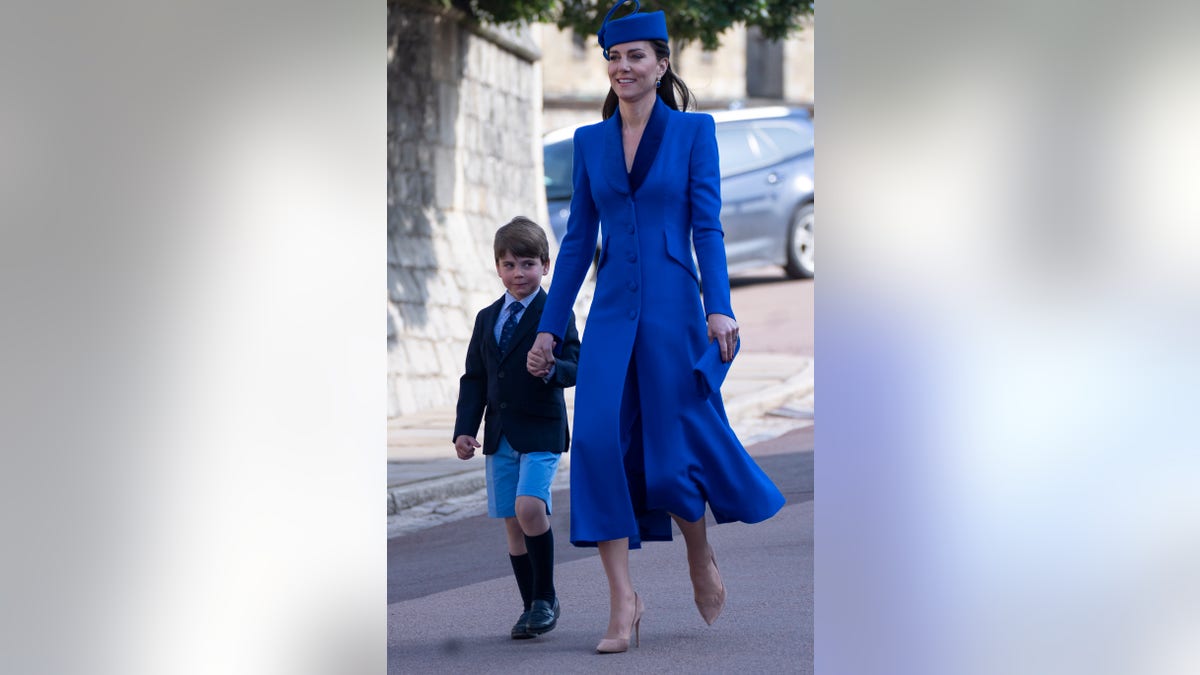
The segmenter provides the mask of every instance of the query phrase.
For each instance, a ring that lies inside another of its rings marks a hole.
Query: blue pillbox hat
[[[608,50],[610,46],[638,40],[657,40],[668,41],[668,35],[664,12],[660,11],[644,13],[639,13],[641,3],[637,0],[619,0],[609,11],[597,35],[607,61],[608,57]],[[614,12],[628,1],[634,2],[634,12],[617,20],[610,20]]]

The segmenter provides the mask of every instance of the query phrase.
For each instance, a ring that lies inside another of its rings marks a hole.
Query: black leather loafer
[[[546,600],[538,599],[533,601],[526,625],[526,631],[534,635],[539,635],[554,629],[561,612],[559,601],[556,596],[552,603]]]
[[[528,623],[531,612],[528,610],[523,612],[518,620],[512,628],[510,634],[512,639],[530,639],[537,635],[528,631]]]

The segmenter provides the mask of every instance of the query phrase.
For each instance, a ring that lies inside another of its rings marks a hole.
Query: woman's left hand
[[[527,369],[530,374],[536,377],[544,377],[548,375],[550,367],[556,362],[553,353],[555,339],[552,333],[546,332],[539,332],[536,337],[533,345],[527,355]]]
[[[714,313],[707,316],[707,333],[710,341],[714,339],[718,341],[722,363],[732,361],[734,356],[736,343],[738,339],[739,329],[737,322],[730,316]]]

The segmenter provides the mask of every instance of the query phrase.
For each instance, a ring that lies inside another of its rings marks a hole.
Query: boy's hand
[[[473,457],[475,453],[475,448],[481,447],[474,437],[467,435],[460,435],[455,440],[454,445],[458,457],[463,460],[467,460]]]

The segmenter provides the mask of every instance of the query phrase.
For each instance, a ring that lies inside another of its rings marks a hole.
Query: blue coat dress
[[[706,315],[714,312],[733,317],[721,224],[720,180],[714,122],[710,115],[674,111],[658,99],[639,145],[632,172],[626,172],[619,112],[604,122],[578,129],[574,138],[573,195],[568,226],[556,261],[555,276],[538,329],[561,338],[566,331],[569,314],[593,259],[598,230],[604,224],[596,287],[583,338],[577,372],[571,475],[571,542],[579,547],[629,536],[631,549],[640,547],[641,541],[671,541],[670,512],[692,522],[704,516],[706,502],[718,522],[759,522],[775,514],[785,502],[780,492],[747,453],[728,423],[719,392],[705,387],[696,368],[708,347]],[[694,245],[699,274],[694,264],[689,244]]]

